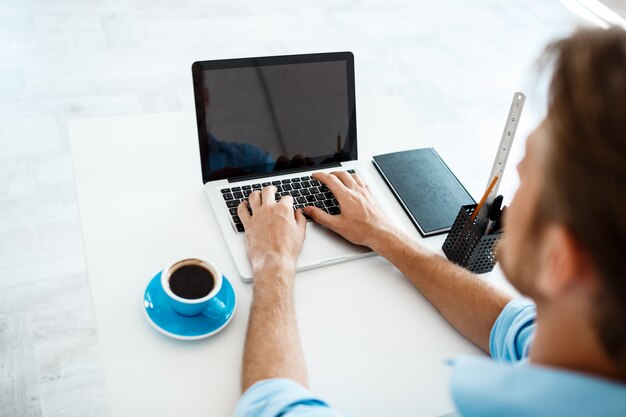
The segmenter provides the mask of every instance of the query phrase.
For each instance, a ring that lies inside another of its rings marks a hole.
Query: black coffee
[[[173,293],[180,297],[187,299],[197,299],[202,298],[209,294],[214,286],[214,277],[210,272],[200,266],[192,265],[187,265],[178,269],[172,273],[169,279],[169,284]]]

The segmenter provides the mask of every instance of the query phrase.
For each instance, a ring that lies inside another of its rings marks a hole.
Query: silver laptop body
[[[330,172],[340,170],[360,173],[371,187],[372,182],[359,167],[357,153],[353,55],[349,52],[236,59],[197,62],[192,65],[200,150],[204,187],[214,213],[242,280],[249,283],[252,279],[252,271],[246,252],[244,231],[236,214],[236,205],[254,190],[272,184],[280,187],[279,196],[289,192],[298,208],[312,203],[334,215],[342,209],[323,186],[312,186],[311,173],[321,171]],[[370,248],[354,245],[324,227],[309,221],[307,225],[306,239],[296,266],[299,271],[347,261],[372,255]],[[305,190],[314,190],[304,196]]]

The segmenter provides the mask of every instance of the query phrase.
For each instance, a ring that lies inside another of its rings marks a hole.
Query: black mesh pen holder
[[[486,220],[476,224],[470,220],[470,217],[476,207],[476,204],[470,205],[462,206],[448,235],[442,247],[443,251],[449,260],[475,273],[483,273],[491,271],[494,267],[496,263],[496,245],[503,235],[502,232],[485,235],[483,233],[487,224]]]

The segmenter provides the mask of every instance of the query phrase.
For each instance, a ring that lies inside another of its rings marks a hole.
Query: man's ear
[[[544,297],[551,298],[590,277],[590,264],[588,256],[568,229],[561,225],[551,225],[544,233],[539,252],[541,265],[540,272],[537,278],[537,289]]]

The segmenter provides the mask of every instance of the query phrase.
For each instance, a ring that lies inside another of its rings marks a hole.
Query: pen
[[[489,210],[488,219],[488,223],[484,233],[486,235],[490,233],[494,228],[499,218],[501,213],[500,209],[503,199],[503,195],[498,195],[494,200]]]

